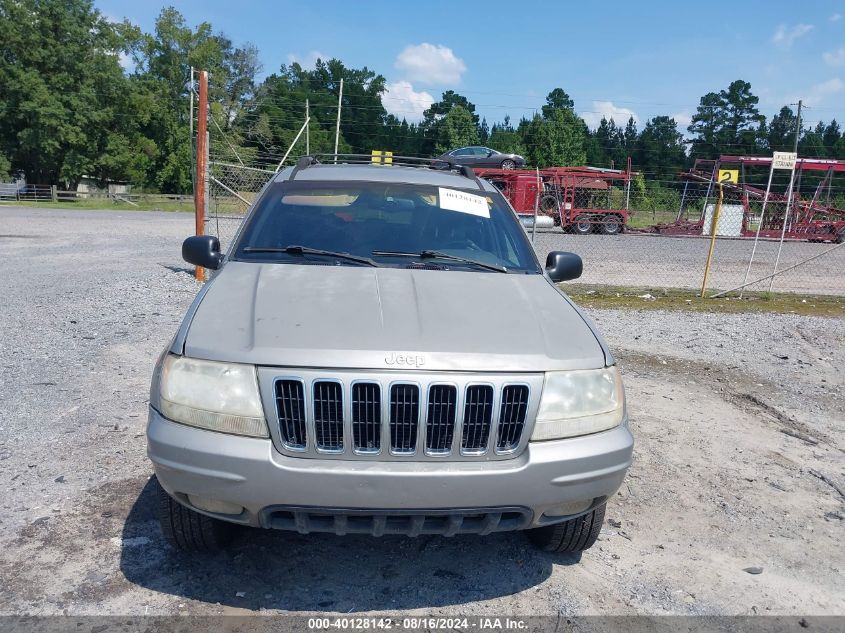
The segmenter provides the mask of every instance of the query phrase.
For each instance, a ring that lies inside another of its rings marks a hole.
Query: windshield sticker
[[[486,218],[490,218],[490,211],[487,201],[485,197],[472,194],[457,190],[439,187],[439,206],[443,209],[450,210],[482,217]]]

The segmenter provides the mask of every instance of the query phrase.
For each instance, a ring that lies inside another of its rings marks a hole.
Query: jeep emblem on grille
[[[400,354],[390,353],[385,359],[386,364],[393,365],[415,367],[422,367],[425,363],[425,357],[421,355],[407,354]]]

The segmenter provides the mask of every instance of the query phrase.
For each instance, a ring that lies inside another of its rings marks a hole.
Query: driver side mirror
[[[548,254],[546,261],[546,271],[554,283],[571,280],[579,278],[583,271],[583,262],[580,256],[570,252],[558,251],[553,251]]]
[[[488,157],[489,157],[493,156],[495,152],[493,151],[488,151],[487,156]]]
[[[199,235],[189,237],[184,240],[182,247],[182,256],[185,261],[193,265],[213,270],[217,270],[222,262],[224,256],[220,251],[220,244],[218,238],[213,236]]]

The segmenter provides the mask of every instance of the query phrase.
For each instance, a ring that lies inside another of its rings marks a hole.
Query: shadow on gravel
[[[184,273],[193,276],[195,272],[193,268],[168,264],[158,264],[174,273]]]
[[[550,576],[553,566],[576,564],[581,557],[548,554],[534,550],[521,533],[505,533],[483,537],[446,537],[426,536],[420,538],[313,535],[245,528],[225,553],[184,555],[168,547],[161,535],[156,516],[156,484],[150,479],[134,502],[123,528],[120,567],[127,581],[152,590],[199,601],[249,609],[280,609],[292,611],[326,611],[347,612],[408,609],[456,605],[509,595],[531,588]]]

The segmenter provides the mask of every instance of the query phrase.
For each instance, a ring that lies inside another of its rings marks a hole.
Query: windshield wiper
[[[479,267],[497,272],[506,273],[508,272],[507,268],[498,265],[486,263],[471,259],[449,254],[434,250],[423,250],[417,253],[386,251],[373,251],[372,255],[376,256],[397,257],[410,257],[424,259],[439,258],[459,262]]]
[[[352,255],[348,253],[318,249],[297,245],[290,245],[288,246],[279,248],[269,247],[245,247],[243,251],[249,253],[282,253],[294,255],[308,255],[327,256],[363,264],[375,267],[380,266],[375,261],[367,257]]]

